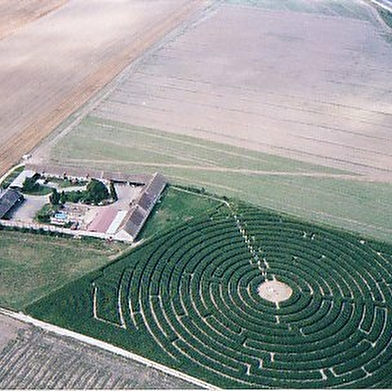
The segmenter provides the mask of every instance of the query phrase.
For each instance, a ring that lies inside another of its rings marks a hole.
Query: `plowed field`
[[[0,110],[0,174],[32,148],[61,122],[122,70],[125,65],[142,54],[147,49],[184,20],[199,7],[205,5],[204,1],[185,0],[163,1],[121,1],[111,2],[100,0],[92,2],[74,0],[52,13],[31,23],[0,41],[0,55],[2,59],[0,67],[0,93],[3,98]]]
[[[65,4],[69,0],[20,0],[17,2],[6,0],[0,0],[0,39],[1,39],[25,26],[26,24],[47,14]]]
[[[195,387],[186,382],[134,361],[86,345],[80,342],[52,334],[2,315],[0,317],[0,389],[152,389],[156,388],[167,389],[183,389]],[[5,334],[7,341],[2,345]]]

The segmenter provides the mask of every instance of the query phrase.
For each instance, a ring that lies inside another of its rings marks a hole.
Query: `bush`
[[[60,198],[61,198],[59,193],[58,192],[55,188],[53,188],[52,193],[49,198],[52,205],[58,205],[60,202]]]
[[[52,205],[50,204],[46,204],[37,212],[36,217],[37,221],[41,223],[49,223],[54,211]]]
[[[28,193],[34,192],[38,189],[39,185],[38,186],[37,181],[38,177],[36,175],[32,176],[34,177],[26,178],[23,184],[23,189],[22,187],[23,192]]]
[[[116,190],[114,185],[113,182],[110,182],[110,195],[112,199],[114,202],[118,200],[118,198]]]

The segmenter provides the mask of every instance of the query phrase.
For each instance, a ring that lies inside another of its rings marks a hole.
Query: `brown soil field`
[[[7,0],[0,0],[0,40],[23,27],[28,23],[33,21],[55,10],[65,4],[69,0],[20,0],[16,2]]]
[[[0,93],[3,99],[0,109],[0,174],[4,172],[22,156],[34,147],[58,125],[106,84],[130,62],[138,57],[148,48],[186,19],[200,7],[205,6],[206,2],[197,0],[151,1],[134,0],[130,1],[121,0],[114,2],[99,0],[88,2],[81,0],[74,0],[69,2],[55,12],[26,25],[23,29],[0,40],[0,55],[3,60],[0,65]]]
[[[361,2],[352,2],[352,6],[361,11],[362,18],[338,14],[328,15],[322,13],[265,9],[238,4],[222,4],[218,9],[149,56],[143,64],[93,112],[92,116],[188,135],[346,170],[382,180],[392,180],[392,139],[390,135],[392,124],[392,46],[386,37],[385,26],[380,24],[370,7]],[[312,6],[311,0],[296,3]]]
[[[121,357],[66,337],[62,337],[4,316],[0,314],[0,389],[187,389],[196,387],[184,381],[129,359]]]

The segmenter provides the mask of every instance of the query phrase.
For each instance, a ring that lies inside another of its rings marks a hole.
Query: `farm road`
[[[392,1],[388,0],[369,0],[373,3],[391,12],[392,12]]]
[[[324,178],[348,180],[354,180],[370,182],[385,181],[386,178],[362,175],[340,174],[317,172],[300,172],[280,171],[276,171],[241,169],[222,167],[200,166],[175,164],[155,163],[151,163],[127,160],[126,164],[134,164],[139,166],[154,167],[160,166],[158,167],[180,168],[189,170],[204,171],[210,171],[220,173],[236,173],[260,175],[292,177],[305,177]],[[95,164],[103,164],[101,165],[109,164],[120,165],[124,163],[123,161],[103,160],[95,160],[79,159],[76,161],[69,159],[69,164],[82,162],[84,165]]]

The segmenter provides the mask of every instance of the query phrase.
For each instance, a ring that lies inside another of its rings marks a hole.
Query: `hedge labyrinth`
[[[92,282],[94,317],[101,321],[110,323],[129,332],[147,333],[165,355],[172,365],[218,386],[239,388],[244,387],[314,388],[339,387],[370,387],[392,376],[391,315],[392,257],[383,244],[363,240],[350,234],[323,228],[242,204],[223,207],[207,218],[200,217],[134,250],[127,258],[104,269],[103,275]],[[257,290],[264,281],[277,281],[292,289],[288,299],[276,302],[264,300]]]

